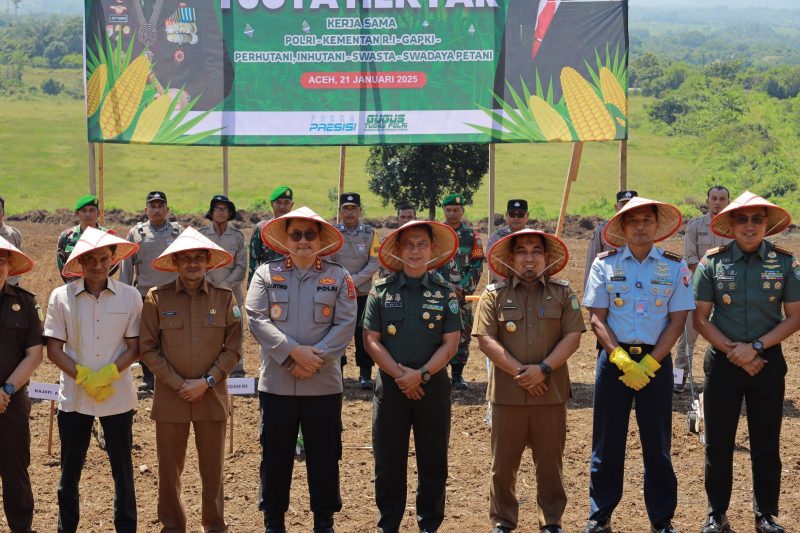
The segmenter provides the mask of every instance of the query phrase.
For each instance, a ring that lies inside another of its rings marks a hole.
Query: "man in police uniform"
[[[171,98],[180,97],[176,110],[181,108],[196,98],[200,98],[193,110],[209,110],[221,103],[232,87],[234,70],[222,36],[221,27],[213,2],[187,2],[183,0],[116,0],[112,2],[102,2],[98,0],[91,3],[92,9],[88,25],[94,31],[87,35],[86,46],[96,54],[98,45],[103,46],[107,35],[113,48],[120,44],[125,51],[133,40],[133,58],[145,52],[153,65],[152,80],[159,94],[169,93]],[[105,50],[106,58],[111,54],[111,50]]]
[[[446,224],[454,230],[458,237],[458,250],[455,256],[445,265],[438,269],[438,273],[448,282],[454,285],[461,311],[462,329],[458,349],[450,364],[452,373],[451,381],[453,389],[464,390],[468,388],[463,376],[463,371],[468,359],[472,325],[472,311],[471,304],[466,300],[466,296],[471,295],[477,286],[482,274],[484,255],[482,244],[478,232],[463,221],[464,211],[464,199],[462,195],[453,193],[446,196],[442,203]]]
[[[179,273],[176,280],[149,290],[144,303],[141,326],[141,354],[156,376],[155,391],[150,417],[156,422],[156,441],[159,469],[157,516],[163,531],[186,531],[186,514],[180,498],[182,472],[184,468],[190,425],[194,430],[201,484],[201,519],[204,531],[228,532],[224,516],[224,468],[226,425],[230,411],[226,379],[241,356],[242,338],[241,311],[229,289],[218,287],[206,279],[206,271],[225,266],[233,260],[231,255],[189,226],[151,265],[157,270]]]
[[[492,361],[487,398],[492,404],[491,415],[492,481],[490,491],[490,518],[494,533],[507,533],[517,527],[519,508],[515,486],[521,457],[526,447],[530,447],[536,469],[538,520],[540,530],[547,533],[563,533],[560,524],[567,499],[563,484],[562,457],[566,439],[567,402],[571,395],[567,359],[576,351],[585,328],[578,300],[567,281],[550,277],[567,266],[569,254],[563,242],[554,236],[535,230],[522,230],[503,238],[492,248],[488,261],[490,269],[506,280],[487,286],[477,306],[473,331],[481,349]]]
[[[344,237],[344,244],[340,250],[331,256],[331,260],[345,267],[352,277],[357,290],[358,318],[354,336],[356,364],[359,368],[359,387],[363,390],[371,390],[373,386],[371,374],[374,362],[364,348],[363,333],[360,323],[373,277],[379,266],[378,258],[379,238],[376,230],[370,226],[360,222],[361,210],[360,194],[351,192],[342,194],[339,200],[339,223],[337,227]],[[343,355],[342,366],[348,361]]]
[[[417,524],[421,532],[436,532],[444,518],[451,414],[450,389],[445,368],[456,350],[461,327],[459,304],[453,289],[433,270],[446,263],[456,252],[457,238],[452,229],[441,223],[415,220],[395,230],[385,239],[380,248],[381,263],[395,274],[377,281],[370,292],[363,319],[366,348],[379,367],[373,402],[373,448],[375,460],[375,497],[380,516],[377,524],[379,533],[398,533],[406,510],[407,462],[410,431],[414,431],[418,476],[416,507]]]
[[[731,242],[731,239],[720,237],[713,233],[710,226],[711,220],[730,203],[728,188],[718,185],[710,188],[707,192],[707,213],[691,220],[686,226],[684,246],[685,253],[684,258],[690,270],[694,273],[700,260],[709,249],[723,246]],[[684,391],[690,361],[689,357],[693,352],[697,337],[697,333],[693,327],[693,312],[689,312],[684,332],[678,340],[675,362],[675,367],[684,370],[681,382],[674,385],[674,393],[680,393]]]
[[[584,275],[584,288],[585,290],[594,260],[600,253],[613,250],[614,248],[603,240],[602,235],[606,222],[602,220],[595,229],[590,240],[586,261]],[[638,195],[637,191],[633,190],[622,190],[617,193],[616,198],[615,211],[617,212],[630,200]]]
[[[62,271],[71,253],[87,227],[92,227],[116,235],[115,231],[100,225],[98,222],[99,214],[99,203],[97,198],[91,195],[87,195],[78,199],[75,205],[74,211],[79,220],[79,224],[71,228],[64,230],[60,235],[57,244],[56,258],[58,271],[66,284],[79,278],[65,276]],[[119,264],[115,264],[109,275],[113,275],[117,269]]]
[[[261,426],[260,440],[262,448],[259,508],[263,513],[266,533],[286,533],[284,515],[288,509],[296,438],[300,428],[305,441],[310,500],[315,533],[333,533],[334,515],[342,506],[339,481],[339,462],[341,458],[341,415],[343,384],[340,360],[354,332],[357,311],[356,287],[350,275],[342,266],[320,258],[335,252],[344,241],[338,230],[307,207],[303,207],[268,223],[261,234],[264,241],[286,257],[258,267],[248,291],[246,308],[250,329],[260,346],[261,374],[258,385],[260,402]]]
[[[0,197],[0,237],[4,238],[20,251],[23,249],[22,245],[23,239],[21,233],[16,229],[4,223],[5,210],[5,202],[3,197]],[[16,275],[14,276],[10,276],[6,279],[6,283],[13,285],[19,285],[20,276]]]
[[[631,407],[635,400],[636,418],[639,428],[645,471],[644,496],[652,533],[675,533],[671,523],[677,504],[677,482],[670,458],[672,423],[672,366],[670,351],[684,327],[687,313],[695,308],[690,287],[691,273],[680,256],[656,247],[655,243],[668,238],[680,229],[682,221],[680,211],[673,205],[637,197],[630,200],[605,226],[602,238],[617,249],[600,254],[593,263],[583,302],[589,311],[592,328],[601,346],[596,365],[590,481],[590,516],[583,533],[605,533],[611,531],[611,516],[623,494],[624,465]]]
[[[140,222],[130,229],[127,235],[127,240],[140,246],[137,252],[122,262],[119,279],[123,283],[136,287],[144,300],[150,288],[173,281],[178,275],[173,272],[161,272],[154,269],[151,264],[180,234],[182,229],[179,223],[175,221],[168,221],[169,211],[166,194],[161,191],[150,191],[146,197],[145,213],[148,221]],[[140,362],[143,374],[142,384],[138,387],[140,391],[153,391],[154,377],[150,370],[144,362]]]
[[[521,230],[525,228],[529,218],[528,204],[526,200],[522,199],[513,199],[508,201],[506,213],[506,225],[499,228],[488,238],[487,251],[498,241],[502,238],[513,233]]]
[[[0,433],[3,439],[3,451],[0,455],[0,478],[7,525],[13,533],[31,533],[34,510],[34,502],[28,470],[30,462],[30,432],[29,421],[31,406],[26,389],[29,379],[43,359],[43,315],[34,295],[8,281],[11,276],[17,276],[33,269],[33,261],[8,241],[0,236],[0,325]]]
[[[285,257],[271,248],[262,240],[261,235],[263,227],[269,222],[265,220],[259,222],[255,227],[251,236],[249,247],[249,261],[248,288],[256,270],[261,264]],[[290,212],[293,207],[293,192],[291,188],[287,186],[279,186],[270,193],[269,199],[274,218],[278,218]]]
[[[411,205],[407,203],[402,203],[397,206],[397,214],[396,218],[397,226],[400,227],[408,222],[416,220],[416,212],[415,208]]]
[[[706,446],[705,485],[708,498],[708,517],[702,533],[717,533],[731,530],[726,515],[731,498],[733,471],[733,456],[742,403],[746,400],[750,456],[752,461],[755,528],[758,533],[784,533],[784,529],[777,521],[782,470],[780,455],[780,435],[783,412],[787,366],[780,343],[800,328],[800,264],[789,250],[767,241],[764,237],[782,232],[791,222],[789,212],[747,191],[711,220],[711,228],[717,236],[736,239],[728,245],[709,250],[700,262],[694,274],[694,293],[698,305],[694,320],[695,328],[710,344],[705,356],[704,413]]]

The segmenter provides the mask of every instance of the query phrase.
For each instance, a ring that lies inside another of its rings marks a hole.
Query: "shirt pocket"
[[[704,232],[697,232],[697,241],[698,247],[708,249],[706,248],[710,248],[713,242],[712,235],[710,231]]]
[[[314,314],[315,322],[320,323],[328,323],[332,322],[335,308],[337,293],[331,292],[318,291],[314,296]]]
[[[518,307],[516,308],[501,308],[498,313],[498,331],[502,335],[515,333],[522,325],[524,313],[522,309]]]
[[[274,290],[270,289],[270,305],[268,311],[271,320],[278,322],[284,322],[288,319],[289,305],[289,292],[284,290]]]
[[[116,309],[118,310],[108,310],[102,319],[103,320],[105,333],[111,333],[116,339],[118,334],[123,336],[128,324],[129,315],[128,311]]]
[[[185,344],[185,337],[186,333],[184,329],[184,320],[182,316],[176,315],[172,315],[166,316],[161,314],[159,318],[159,327],[161,331],[163,344],[168,347],[181,346]]]
[[[562,314],[562,307],[559,301],[552,300],[546,300],[543,306],[540,308],[539,313],[540,318],[549,319],[560,319]]]
[[[404,307],[390,307],[392,308],[383,307],[381,314],[382,328],[381,335],[396,336],[394,335],[402,334],[404,330],[405,318]]]

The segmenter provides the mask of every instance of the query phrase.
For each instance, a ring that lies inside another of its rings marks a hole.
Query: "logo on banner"
[[[405,114],[371,114],[367,116],[365,127],[365,130],[370,131],[381,130],[408,131],[408,124]]]
[[[354,115],[350,115],[348,120],[343,114],[338,116],[332,115],[311,115],[311,120],[308,131],[312,133],[320,133],[355,132],[357,127],[357,123]]]

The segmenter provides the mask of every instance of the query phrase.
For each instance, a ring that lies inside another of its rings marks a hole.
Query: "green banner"
[[[367,144],[601,141],[627,139],[627,0],[86,0],[86,90],[88,137],[90,142],[223,145],[362,145]]]

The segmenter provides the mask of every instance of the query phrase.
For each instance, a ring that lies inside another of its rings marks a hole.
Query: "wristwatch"
[[[541,362],[538,366],[539,366],[542,372],[545,376],[547,376],[551,375],[553,371],[551,367],[546,363],[545,362]]]
[[[420,374],[421,372],[422,382],[427,384],[430,380],[432,376],[428,369],[424,366],[420,368],[419,367]]]
[[[759,354],[760,354],[764,351],[764,347],[763,343],[760,339],[756,339],[756,340],[752,342],[752,348]]]
[[[212,376],[208,374],[207,374],[203,376],[203,378],[206,382],[207,383],[209,388],[214,388],[216,384],[216,379]]]
[[[12,396],[16,391],[16,389],[14,385],[10,383],[5,383],[2,387],[3,391],[9,396]]]

